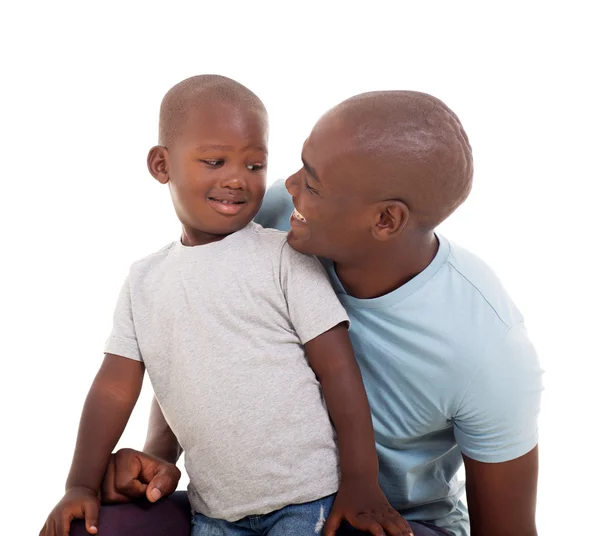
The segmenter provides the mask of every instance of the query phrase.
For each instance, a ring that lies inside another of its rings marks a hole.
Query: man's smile
[[[291,220],[296,220],[302,223],[307,223],[306,219],[295,207],[291,217],[293,219]]]

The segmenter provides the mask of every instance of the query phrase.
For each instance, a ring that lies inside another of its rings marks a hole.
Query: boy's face
[[[265,113],[260,110],[223,102],[216,102],[210,105],[202,106],[188,114],[187,122],[168,148],[154,148],[149,154],[149,167],[153,175],[161,182],[168,182],[175,210],[184,228],[184,242],[192,242],[185,245],[197,245],[214,241],[243,228],[253,219],[260,207],[265,192],[267,156],[268,121]],[[163,149],[165,173],[152,172],[157,166],[152,159],[160,159],[160,154],[152,156],[154,149]]]

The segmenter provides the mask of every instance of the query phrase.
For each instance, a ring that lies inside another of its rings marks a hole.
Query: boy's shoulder
[[[176,246],[176,242],[171,242],[163,247],[159,250],[133,262],[130,267],[130,277],[139,277],[152,271],[159,267],[161,267],[169,257]]]
[[[266,228],[255,222],[251,222],[245,230],[246,234],[243,245],[248,247],[265,255],[275,255],[280,256],[282,250],[287,244],[287,232],[272,228]]]
[[[277,260],[281,258],[281,253],[287,243],[287,233],[276,229],[266,228],[252,221],[247,227],[235,234],[234,240],[222,243],[225,245],[231,245],[231,249],[240,254],[250,254],[254,258],[261,257],[266,260],[271,259]],[[159,250],[132,263],[130,270],[130,277],[138,278],[153,272],[165,270],[177,262],[178,241],[173,241]]]

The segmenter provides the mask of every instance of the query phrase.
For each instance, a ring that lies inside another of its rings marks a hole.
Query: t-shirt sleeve
[[[128,276],[122,287],[117,303],[114,314],[112,331],[108,339],[105,344],[104,352],[128,358],[139,361],[143,361],[137,340],[133,318],[132,307],[130,281]]]
[[[302,343],[305,344],[320,335],[339,324],[344,322],[349,323],[347,313],[339,301],[332,287],[324,268],[316,258],[299,253],[292,248],[286,243],[282,250],[280,273],[281,283],[286,300],[291,322]]]
[[[473,459],[481,462],[496,463],[507,461],[520,457],[534,448],[538,441],[538,421],[542,388],[542,372],[536,352],[528,337],[524,324],[520,323],[515,326],[482,357],[482,361],[463,397],[454,418],[454,434],[461,452]]]

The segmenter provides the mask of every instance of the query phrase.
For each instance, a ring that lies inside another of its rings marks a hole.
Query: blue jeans
[[[263,515],[252,515],[234,522],[210,518],[200,514],[195,514],[192,520],[192,536],[254,536],[258,535],[279,536],[286,536],[321,535],[322,531],[334,501],[335,494],[312,502],[287,506],[279,510]]]

